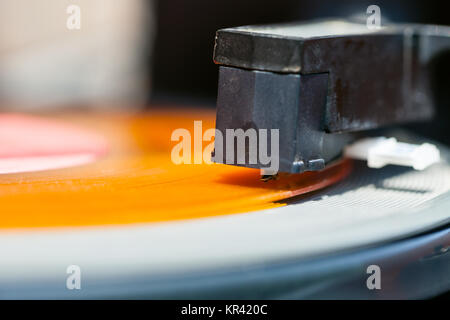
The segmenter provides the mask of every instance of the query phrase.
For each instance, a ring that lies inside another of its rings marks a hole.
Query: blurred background
[[[25,109],[29,110],[70,107],[85,108],[112,108],[125,105],[129,106],[145,104],[150,87],[148,80],[148,66],[154,34],[155,19],[151,1],[134,0],[0,0],[0,99],[2,109]],[[77,19],[79,23],[79,28],[73,27]]]
[[[429,23],[449,25],[449,20],[444,1],[391,0],[375,1],[348,0],[339,2],[326,0],[131,0],[0,0],[0,110],[35,110],[61,108],[143,108],[152,104],[165,105],[181,104],[214,106],[216,94],[218,68],[212,62],[215,31],[221,28],[242,25],[279,22],[329,17],[346,17],[357,14],[364,16],[368,5],[375,4],[381,7],[382,21]],[[71,14],[66,11],[71,4],[80,7],[80,29],[69,30],[66,25]],[[439,68],[442,78],[437,85],[443,88],[449,88],[448,64]],[[441,100],[448,104],[448,90],[440,90]],[[448,107],[440,105],[440,115],[449,117]]]

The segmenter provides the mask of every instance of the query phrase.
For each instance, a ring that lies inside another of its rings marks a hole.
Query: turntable
[[[404,127],[405,122],[430,120],[435,112],[431,64],[450,49],[449,27],[417,25],[394,25],[371,31],[351,21],[323,20],[309,23],[243,27],[218,30],[214,58],[220,70],[216,112],[198,107],[162,109],[153,105],[149,112],[135,113],[4,114],[0,116],[0,178],[1,217],[0,222],[0,299],[91,299],[114,298],[189,299],[371,299],[428,298],[447,292],[450,287],[450,147]]]

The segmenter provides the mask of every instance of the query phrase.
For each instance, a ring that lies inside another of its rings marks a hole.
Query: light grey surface
[[[372,33],[379,31],[378,29],[369,29],[366,24],[357,23],[343,20],[336,20],[320,21],[320,20],[315,23],[307,24],[281,24],[268,27],[263,25],[259,26],[246,26],[235,28],[234,29],[245,32],[269,35],[273,36],[303,38],[309,38],[344,35],[352,35]],[[379,29],[385,29],[385,27],[383,27]]]

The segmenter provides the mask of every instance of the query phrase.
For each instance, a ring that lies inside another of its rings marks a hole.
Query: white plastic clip
[[[375,168],[381,168],[388,164],[412,167],[417,170],[422,170],[435,163],[440,162],[440,153],[438,148],[432,144],[426,143],[419,145],[399,142],[394,138],[377,137],[373,138],[365,138],[354,143],[346,147],[345,154],[348,157],[360,160],[367,160],[368,167]]]

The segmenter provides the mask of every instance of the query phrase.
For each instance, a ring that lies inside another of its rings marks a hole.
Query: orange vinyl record
[[[320,172],[310,172],[292,175],[280,174],[278,179],[265,182],[261,180],[260,170],[220,164],[174,164],[171,159],[171,150],[178,143],[171,140],[172,131],[180,127],[193,132],[194,120],[202,120],[203,130],[214,127],[215,115],[213,111],[198,109],[178,109],[170,111],[155,110],[144,113],[130,114],[84,114],[32,116],[26,115],[3,115],[0,119],[5,125],[0,131],[0,141],[9,143],[9,151],[0,156],[0,195],[2,206],[0,224],[1,229],[118,225],[190,219],[240,213],[283,206],[283,200],[328,186],[344,178],[351,171],[351,163],[347,160],[340,161]],[[203,141],[203,148],[210,143]]]

